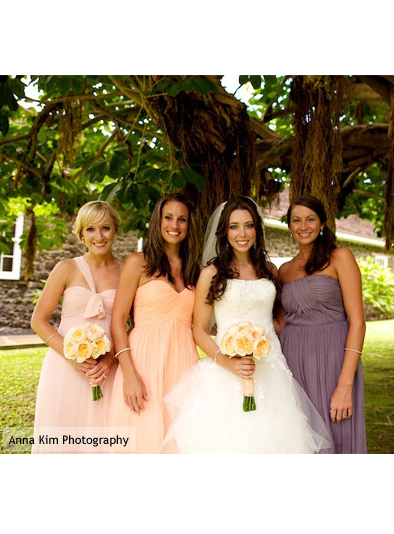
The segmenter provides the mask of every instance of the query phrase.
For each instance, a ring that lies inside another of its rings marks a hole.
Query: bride
[[[208,266],[202,271],[197,284],[193,332],[194,340],[209,357],[196,363],[165,398],[166,407],[173,421],[161,446],[164,453],[306,453],[331,452],[332,445],[324,422],[302,389],[294,379],[286,363],[274,328],[273,311],[279,289],[276,267],[268,261],[265,249],[261,210],[250,198],[239,195],[220,205],[210,218],[204,245],[203,264]],[[231,358],[219,350],[220,340],[231,325],[248,320],[264,328],[269,339],[270,349],[267,355],[255,363],[252,358],[236,356]],[[243,412],[243,379],[253,378],[256,411]],[[218,325],[215,342],[209,335],[213,321]]]

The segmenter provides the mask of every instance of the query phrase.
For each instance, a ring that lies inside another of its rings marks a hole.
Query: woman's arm
[[[284,320],[286,312],[282,306],[281,306],[276,309],[273,318],[273,322],[275,331],[278,337],[286,324]],[[267,265],[270,270],[280,283],[279,273],[277,267],[268,261]]]
[[[342,369],[339,377],[337,386],[331,398],[331,417],[332,421],[340,421],[352,416],[352,393],[354,378],[358,366],[360,355],[357,351],[362,352],[362,349],[366,330],[362,297],[362,288],[361,273],[352,253],[348,248],[337,248],[333,254],[333,266],[335,267],[342,292],[345,310],[349,321],[349,330],[345,346],[353,351],[345,350],[344,359]]]
[[[39,299],[34,309],[31,321],[31,327],[39,336],[44,341],[51,337],[47,345],[64,357],[63,348],[63,337],[59,334],[54,335],[57,331],[49,322],[55,310],[64,291],[69,284],[72,273],[75,268],[75,262],[72,260],[63,260],[57,264],[50,274]],[[67,360],[74,368],[78,372],[84,376],[96,365],[96,361],[90,358],[82,363],[78,363],[74,360]]]
[[[112,313],[111,330],[116,353],[130,347],[126,327],[137,288],[144,269],[144,259],[142,253],[136,253],[129,256],[124,264],[116,294]],[[148,400],[146,389],[135,367],[130,350],[124,350],[118,357],[119,362],[124,378],[123,382],[124,396],[125,403],[129,406],[132,411],[138,414],[144,410],[144,400]]]
[[[212,309],[212,306],[207,303],[206,300],[212,278],[215,274],[216,270],[214,266],[210,265],[201,272],[196,288],[196,295],[193,320],[193,336],[196,343],[208,356],[214,360],[216,356],[217,363],[229,371],[243,378],[252,378],[254,371],[254,361],[249,358],[234,357],[230,358],[218,351],[218,346],[208,333],[209,321]]]

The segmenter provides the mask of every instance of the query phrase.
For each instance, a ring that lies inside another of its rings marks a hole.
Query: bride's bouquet
[[[220,346],[220,351],[225,354],[231,357],[235,356],[252,357],[259,360],[268,354],[270,347],[269,339],[265,331],[261,326],[245,321],[233,325],[228,328],[221,341]],[[257,410],[254,397],[254,387],[253,378],[243,380],[244,397],[243,408],[245,412]]]
[[[96,359],[103,355],[111,350],[111,343],[104,330],[100,326],[89,323],[85,323],[74,327],[69,330],[64,338],[63,349],[65,357],[71,360],[75,360],[79,363],[84,362],[87,358],[92,358]],[[102,391],[100,386],[92,386],[93,396],[93,401],[100,400],[103,396]]]

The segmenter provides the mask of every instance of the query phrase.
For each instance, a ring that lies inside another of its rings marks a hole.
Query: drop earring
[[[321,227],[319,234],[320,232],[320,236],[323,236],[323,230]]]
[[[257,240],[256,240],[253,245],[253,248],[256,249],[257,247]]]

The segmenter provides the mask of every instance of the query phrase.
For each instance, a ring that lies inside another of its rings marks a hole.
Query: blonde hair
[[[82,231],[85,226],[91,224],[98,222],[107,215],[111,217],[114,223],[115,231],[116,233],[119,229],[120,225],[120,218],[118,213],[105,201],[95,200],[96,201],[91,201],[83,205],[79,210],[75,221],[72,228],[73,232],[77,237],[80,242],[82,242]]]

